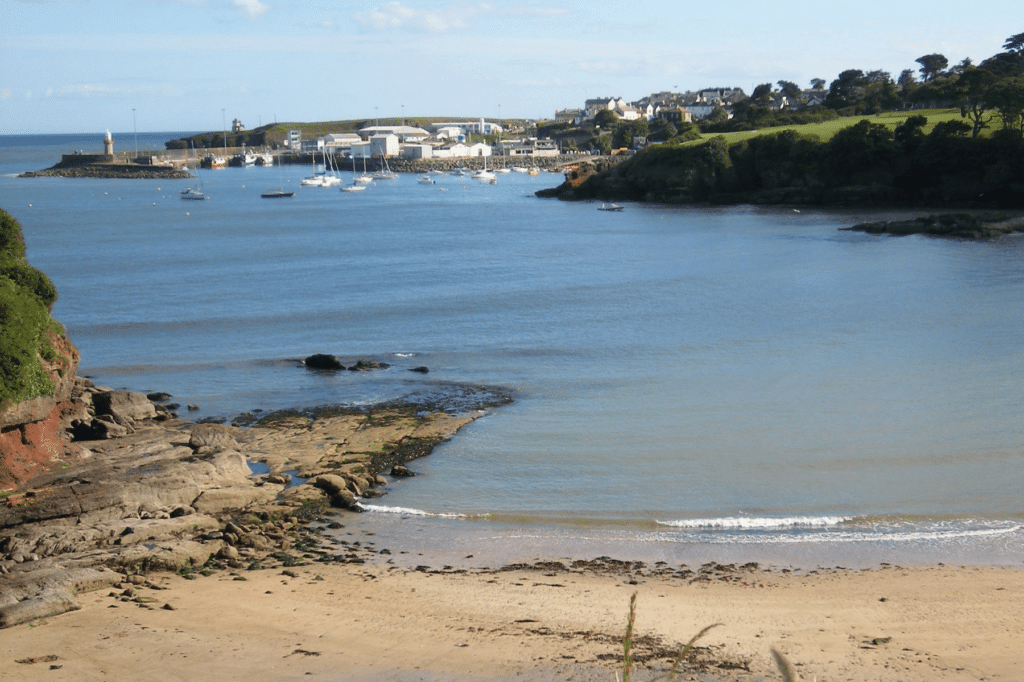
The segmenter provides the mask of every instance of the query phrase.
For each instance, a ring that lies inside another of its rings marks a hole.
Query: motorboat
[[[429,176],[430,175],[425,174],[417,180],[418,184],[431,185],[436,184],[436,181]]]
[[[291,191],[287,191],[282,188],[277,188],[273,189],[269,189],[261,194],[261,198],[285,198],[294,196],[295,192]]]
[[[598,210],[607,211],[623,211],[624,207],[620,205],[613,203],[602,203],[598,208]]]
[[[198,187],[190,187],[180,192],[180,198],[184,200],[205,200],[208,198],[205,194],[202,189]]]

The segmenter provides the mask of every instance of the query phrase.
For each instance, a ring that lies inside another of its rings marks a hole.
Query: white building
[[[402,143],[416,143],[421,142],[429,137],[430,133],[425,129],[411,126],[369,126],[358,131],[359,136],[364,140],[368,140],[376,136],[383,135],[393,135]]]
[[[386,157],[395,156],[399,154],[400,150],[399,136],[392,134],[373,135],[369,140],[370,146],[371,156],[375,156],[382,155]]]

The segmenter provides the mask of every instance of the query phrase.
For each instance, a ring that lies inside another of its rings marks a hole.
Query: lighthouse
[[[104,155],[112,157],[114,153],[113,148],[113,141],[112,136],[109,130],[107,130],[104,139]]]

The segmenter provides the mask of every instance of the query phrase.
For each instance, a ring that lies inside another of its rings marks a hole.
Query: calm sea
[[[102,132],[91,136],[0,136],[0,205],[22,222],[31,262],[49,274],[61,294],[54,310],[83,355],[81,371],[102,385],[171,392],[178,402],[202,407],[188,418],[231,417],[249,410],[369,402],[468,383],[509,388],[516,402],[492,411],[412,468],[422,475],[396,483],[363,514],[345,520],[349,532],[374,531],[376,543],[454,563],[603,555],[683,563],[711,560],[817,565],[936,562],[1020,565],[1024,558],[1024,238],[978,242],[870,236],[838,228],[895,214],[737,207],[709,209],[630,205],[621,213],[599,212],[596,204],[538,200],[532,192],[561,182],[558,175],[501,174],[494,186],[462,177],[438,176],[436,185],[420,185],[414,175],[377,183],[360,195],[298,186],[308,167],[201,170],[209,202],[185,202],[177,195],[187,181],[17,179],[15,173],[47,167],[71,150],[100,151]],[[306,372],[295,360],[316,352],[387,361],[393,368],[371,374]],[[139,149],[156,148],[182,133],[139,134]],[[293,199],[261,200],[259,192],[278,185],[297,190]],[[133,134],[114,133],[119,150],[133,147]],[[426,376],[406,371],[424,364]]]

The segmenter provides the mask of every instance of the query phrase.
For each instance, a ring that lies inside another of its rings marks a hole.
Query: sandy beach
[[[729,567],[686,570],[549,564],[505,570],[399,569],[382,559],[364,564],[312,564],[247,571],[226,570],[188,580],[175,574],[151,574],[146,585],[128,585],[81,595],[82,610],[5,630],[0,638],[0,679],[5,680],[289,680],[615,680],[631,594],[637,592],[637,680],[666,667],[670,653],[708,624],[722,623],[707,634],[679,679],[712,680],[781,679],[770,655],[773,647],[790,659],[803,680],[956,680],[1015,679],[1019,676],[1021,616],[1024,611],[1024,571],[1004,568],[884,566],[870,570],[791,571]]]

